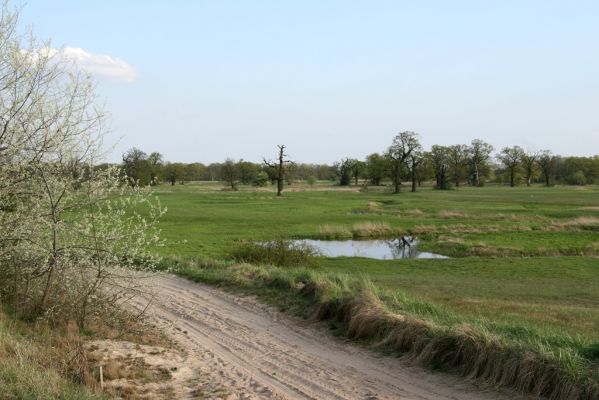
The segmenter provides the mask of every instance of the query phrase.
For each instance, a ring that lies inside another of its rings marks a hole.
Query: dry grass
[[[353,224],[351,231],[354,238],[382,237],[391,235],[395,232],[389,224],[385,222],[361,222],[359,223]]]
[[[338,239],[352,239],[352,234],[351,230],[347,227],[342,225],[333,225],[327,224],[319,227],[319,237],[327,240]]]
[[[417,236],[419,235],[428,234],[433,234],[438,232],[439,228],[435,225],[417,225],[410,230],[410,233]]]
[[[415,208],[411,208],[413,209],[409,209],[403,210],[401,211],[401,215],[403,215],[413,217],[421,217],[425,214],[422,210]]]
[[[520,392],[551,399],[580,399],[589,400],[599,398],[599,385],[593,381],[579,382],[558,364],[540,353],[511,347],[496,338],[467,325],[452,329],[435,326],[424,321],[389,311],[370,285],[366,284],[360,294],[337,301],[321,301],[314,316],[318,319],[334,319],[343,323],[348,337],[355,339],[366,339],[374,341],[375,346],[389,348],[402,353],[408,359],[417,364],[445,368],[459,373],[464,376],[492,386],[500,386],[512,388]]]
[[[367,203],[367,209],[371,211],[378,211],[381,209],[382,205],[382,203],[373,201],[371,201]]]
[[[579,217],[572,219],[567,220],[553,221],[548,227],[549,230],[557,230],[572,229],[576,230],[580,229],[589,230],[594,230],[599,229],[599,217],[588,217]]]
[[[439,211],[437,214],[438,217],[448,219],[459,219],[470,218],[470,216],[469,215],[459,211],[443,210],[444,211]]]

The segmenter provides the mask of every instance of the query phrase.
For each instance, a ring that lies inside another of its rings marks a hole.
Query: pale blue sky
[[[286,144],[293,159],[302,162],[332,162],[346,156],[359,158],[385,149],[399,130],[419,131],[424,145],[464,143],[478,137],[498,147],[517,144],[529,149],[549,149],[562,154],[599,155],[599,1],[246,1],[116,1],[29,0],[22,12],[22,23],[32,25],[38,38],[51,38],[53,46],[81,48],[90,54],[89,63],[98,61],[97,53],[123,60],[112,78],[98,68],[99,92],[112,116],[111,140],[121,139],[111,159],[118,160],[122,152],[132,146],[163,153],[168,160],[214,162],[230,157],[258,161],[264,156],[274,156],[276,144]]]

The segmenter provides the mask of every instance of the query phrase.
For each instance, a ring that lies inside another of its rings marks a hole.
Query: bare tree
[[[392,144],[387,151],[386,156],[389,161],[390,174],[394,187],[394,193],[400,193],[401,187],[401,182],[403,178],[406,162],[413,152],[420,151],[421,147],[418,134],[410,131],[404,131],[396,135],[393,140]]]
[[[515,186],[515,177],[518,170],[522,162],[523,157],[525,153],[523,149],[519,146],[515,146],[511,147],[505,147],[500,151],[502,152],[496,156],[503,164],[506,168],[509,174],[510,184],[511,188]]]
[[[275,179],[277,182],[277,196],[282,196],[283,188],[284,188],[285,176],[287,171],[288,165],[293,163],[288,158],[288,156],[285,152],[286,145],[277,145],[279,150],[277,163],[263,159],[263,162],[265,166],[274,170],[276,174],[275,175]]]

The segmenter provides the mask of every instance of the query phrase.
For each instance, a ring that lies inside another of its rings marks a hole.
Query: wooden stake
[[[103,367],[104,366],[100,365],[100,382],[102,392],[104,388],[103,371]]]

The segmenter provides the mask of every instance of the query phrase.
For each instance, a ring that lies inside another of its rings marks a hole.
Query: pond
[[[331,240],[295,240],[294,244],[304,244],[312,246],[326,257],[361,257],[384,260],[399,259],[443,259],[449,257],[429,252],[423,252],[418,249],[420,242],[417,238],[407,236],[394,239],[386,240],[345,240],[341,241]]]

